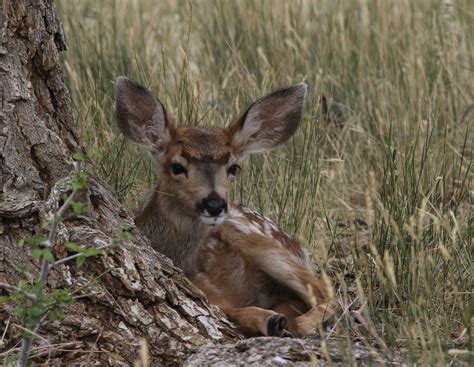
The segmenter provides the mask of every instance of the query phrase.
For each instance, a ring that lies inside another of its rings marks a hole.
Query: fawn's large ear
[[[163,154],[171,138],[172,127],[167,118],[165,110],[161,103],[145,88],[136,82],[126,77],[121,76],[116,79],[116,115],[119,128],[126,137],[149,151],[154,158],[159,159]]]
[[[302,117],[304,104],[307,88],[306,84],[301,83],[277,91],[259,99],[253,103],[243,115],[228,128],[229,133],[231,137],[231,143],[237,157],[242,158],[248,154],[270,151],[285,142],[294,134],[298,127]]]

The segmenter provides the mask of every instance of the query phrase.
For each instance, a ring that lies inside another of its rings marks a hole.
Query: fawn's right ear
[[[306,84],[300,83],[279,90],[261,98],[254,102],[241,117],[229,126],[228,130],[231,140],[232,147],[237,158],[241,159],[247,155],[260,152],[267,152],[286,142],[296,131],[302,118],[305,98],[307,90]]]
[[[119,128],[125,136],[137,144],[148,150],[155,159],[159,159],[163,156],[166,146],[171,139],[171,133],[173,128],[167,118],[165,109],[159,101],[146,89],[136,82],[124,76],[119,76],[116,81],[116,115]]]

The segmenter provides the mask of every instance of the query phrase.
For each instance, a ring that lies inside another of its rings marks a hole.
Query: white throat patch
[[[201,214],[200,217],[201,220],[204,224],[213,226],[222,224],[224,221],[226,217],[226,214],[223,214],[216,217],[205,215]]]

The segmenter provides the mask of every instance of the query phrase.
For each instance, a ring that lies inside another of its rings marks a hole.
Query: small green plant
[[[74,260],[79,268],[87,258],[104,254],[105,250],[119,241],[125,239],[128,234],[123,234],[124,230],[119,233],[118,239],[109,244],[97,247],[88,247],[71,242],[66,244],[66,248],[76,253],[61,259],[55,259],[52,251],[55,245],[55,239],[58,225],[64,220],[64,216],[69,209],[73,210],[76,215],[85,212],[85,206],[82,202],[76,201],[80,191],[86,188],[87,182],[87,173],[81,170],[73,176],[68,185],[71,189],[71,193],[63,198],[63,202],[59,209],[54,213],[51,219],[44,221],[42,227],[49,230],[48,237],[40,236],[19,241],[18,245],[29,247],[32,258],[38,258],[41,264],[40,271],[35,275],[32,283],[22,279],[15,285],[0,283],[0,288],[8,290],[8,295],[0,297],[0,302],[14,304],[14,309],[21,322],[17,327],[22,331],[22,345],[18,355],[9,354],[5,362],[9,364],[15,363],[22,367],[27,365],[33,339],[38,336],[37,331],[43,321],[47,319],[52,320],[64,317],[64,306],[73,302],[73,298],[68,289],[61,288],[46,290],[45,286],[48,275],[53,267]],[[75,155],[76,160],[84,160],[84,155]],[[19,265],[25,271],[31,271],[26,265]]]

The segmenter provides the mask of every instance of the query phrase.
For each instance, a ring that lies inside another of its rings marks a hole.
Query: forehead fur
[[[198,160],[201,161],[215,161],[228,160],[231,152],[230,143],[230,139],[227,133],[222,129],[187,128],[178,128],[175,133],[175,142],[179,144],[182,148],[182,154],[185,158]]]

